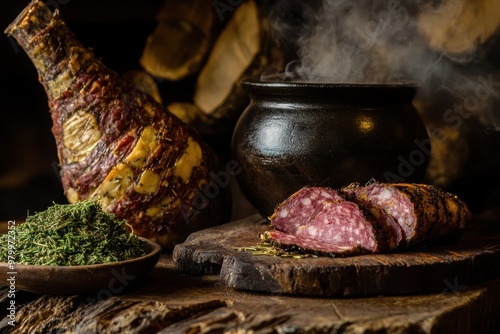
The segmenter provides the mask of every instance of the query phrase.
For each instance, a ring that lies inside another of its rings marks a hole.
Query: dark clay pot
[[[238,178],[239,185],[252,204],[265,216],[271,215],[278,204],[303,186],[314,185],[340,188],[352,182],[364,183],[373,178],[385,182],[421,182],[424,176],[430,155],[430,142],[426,128],[412,102],[418,84],[323,84],[288,82],[262,82],[256,79],[247,79],[242,83],[249,94],[251,102],[238,121],[232,139],[232,155],[242,168]]]

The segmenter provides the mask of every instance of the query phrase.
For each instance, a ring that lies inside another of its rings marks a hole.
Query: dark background
[[[58,162],[55,143],[51,131],[52,124],[45,93],[37,78],[37,72],[26,54],[13,40],[2,34],[0,38],[0,102],[0,140],[1,144],[0,165],[0,220],[25,219],[27,212],[42,211],[53,203],[66,203],[58,173]],[[128,70],[141,69],[139,60],[147,38],[156,26],[155,17],[165,0],[104,0],[50,0],[45,2],[59,7],[62,17],[84,46],[92,48],[96,56],[112,69],[121,74]],[[470,157],[466,163],[464,175],[453,183],[448,190],[457,193],[477,212],[500,207],[500,157],[498,149],[500,145],[500,132],[479,130],[471,133],[472,141]],[[277,4],[271,16],[271,20],[284,20],[290,28],[281,44],[284,53],[293,57],[296,52],[295,43],[304,7],[317,5],[317,0],[308,2],[261,0],[263,7],[269,9],[271,4]],[[195,76],[178,82],[158,81],[164,104],[174,101],[190,100],[194,89]],[[0,3],[0,27],[2,31],[9,25],[29,2],[25,1]],[[486,59],[500,67],[498,61],[500,53],[500,38],[495,38]],[[217,22],[222,27],[228,20]],[[443,111],[453,104],[444,104]],[[228,146],[230,138],[223,144]]]

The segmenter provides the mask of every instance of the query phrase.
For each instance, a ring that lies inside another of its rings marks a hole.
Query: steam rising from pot
[[[410,80],[427,81],[437,70],[441,72],[441,77],[449,75],[451,70],[445,63],[441,61],[443,57],[452,58],[454,62],[466,63],[473,60],[475,50],[471,50],[465,55],[453,56],[431,50],[419,32],[416,14],[419,8],[417,0],[403,2],[396,0],[381,1],[365,0],[327,0],[309,3],[281,0],[275,5],[271,14],[271,25],[276,36],[289,36],[296,41],[298,59],[289,62],[280,78],[284,80],[335,82],[370,82],[374,83]],[[291,10],[297,12],[302,11],[302,17],[291,22],[282,12]],[[272,74],[263,78],[272,78]],[[295,24],[300,20],[300,24]]]
[[[378,1],[368,0],[330,0],[300,1],[281,0],[273,1],[270,16],[271,29],[279,44],[288,46],[289,57],[284,68],[278,73],[263,73],[261,80],[357,83],[391,83],[409,81],[417,81],[421,83],[421,94],[432,94],[437,91],[459,101],[474,94],[480,84],[478,77],[485,79],[494,72],[499,64],[492,65],[485,61],[484,46],[476,41],[463,41],[471,45],[465,53],[453,54],[429,46],[428,36],[422,33],[422,22],[418,21],[421,13],[434,13],[444,8],[453,15],[460,15],[464,10],[450,10],[450,6],[440,6],[444,2],[462,6],[465,0],[443,0],[439,1],[425,0],[411,0],[407,1],[395,0]],[[498,94],[491,94],[487,101],[480,101],[481,107],[470,112],[476,116],[498,128],[492,107],[500,94],[500,87],[493,87],[498,90]],[[500,80],[495,76],[491,81],[495,83]],[[447,16],[450,21],[460,18]]]

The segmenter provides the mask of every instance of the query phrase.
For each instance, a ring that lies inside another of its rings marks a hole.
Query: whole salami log
[[[122,219],[126,219],[136,234],[155,240],[165,248],[171,248],[193,231],[208,226],[225,222],[230,218],[230,201],[228,187],[219,186],[210,178],[210,171],[216,169],[216,158],[207,145],[177,118],[153,99],[124,82],[118,75],[93,56],[92,52],[81,45],[59,16],[58,10],[53,15],[42,1],[32,1],[28,6],[7,29],[6,33],[14,37],[27,53],[38,71],[40,80],[47,93],[53,125],[52,131],[56,141],[61,170],[62,184],[69,203],[89,198],[98,200],[105,211],[111,212]]]
[[[422,184],[393,184],[379,183],[373,180],[365,186],[355,183],[338,190],[321,187],[305,187],[295,193],[278,206],[270,219],[274,231],[265,232],[265,237],[274,245],[289,250],[299,250],[316,254],[335,256],[344,256],[365,253],[380,253],[409,247],[425,242],[430,242],[446,238],[454,239],[464,230],[471,214],[466,205],[455,195],[446,192],[434,186]]]
[[[420,243],[446,238],[455,238],[461,234],[471,216],[466,204],[455,195],[445,192],[441,189],[432,185],[422,184],[394,183],[396,184],[381,183],[371,180],[364,188],[358,184],[352,184],[344,188],[343,191],[350,193],[362,200],[368,201],[381,208],[387,213],[395,218],[403,230],[406,239],[407,247]]]

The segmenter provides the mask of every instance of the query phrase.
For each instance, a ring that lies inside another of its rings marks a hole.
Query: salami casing
[[[394,217],[403,230],[407,246],[444,238],[453,238],[461,234],[471,216],[466,204],[455,195],[445,192],[439,188],[431,185],[421,184],[397,183],[391,184],[372,181],[365,186],[357,184],[352,184],[342,190],[354,195],[361,200],[368,201],[381,208],[388,214]]]

